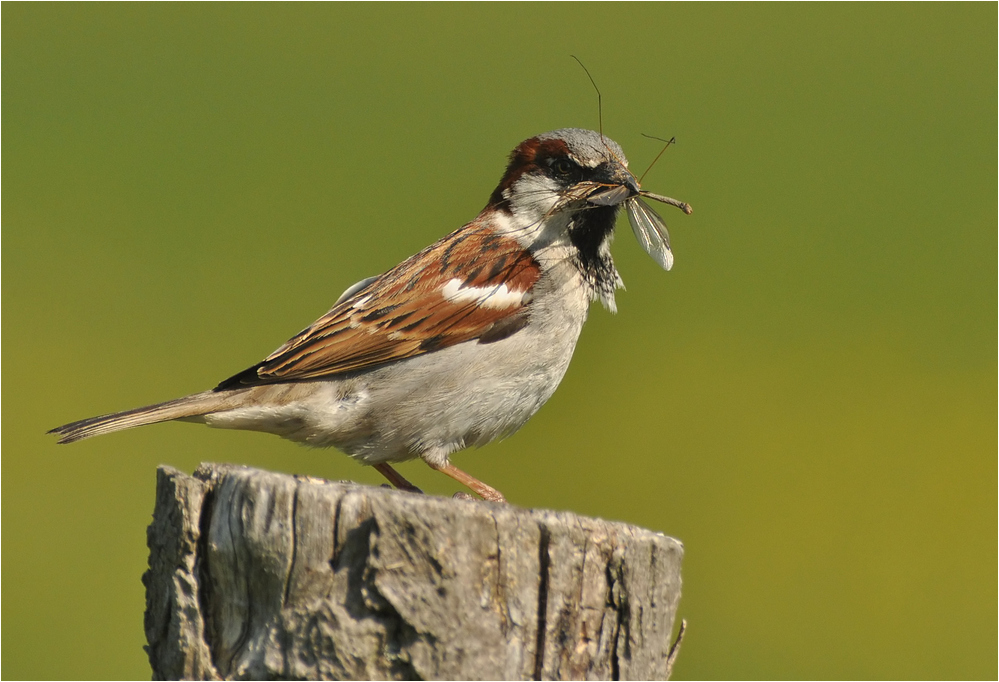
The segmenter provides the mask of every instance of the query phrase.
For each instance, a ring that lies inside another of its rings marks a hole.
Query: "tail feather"
[[[95,436],[111,433],[139,426],[173,420],[200,416],[225,408],[230,396],[212,391],[207,391],[166,402],[86,419],[66,424],[53,429],[48,432],[59,436],[58,443],[62,444],[74,442]]]

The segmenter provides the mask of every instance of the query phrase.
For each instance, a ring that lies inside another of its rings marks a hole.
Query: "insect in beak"
[[[673,256],[670,247],[668,229],[660,216],[646,203],[641,199],[643,197],[666,203],[681,209],[687,214],[693,213],[689,204],[664,196],[645,191],[640,191],[639,195],[630,197],[625,204],[630,224],[635,235],[644,250],[665,270],[670,270],[673,263]]]
[[[678,208],[688,215],[692,213],[692,207],[687,203],[668,197],[639,189],[637,195],[629,198],[626,205],[630,224],[636,237],[646,252],[651,256],[666,270],[670,270],[673,262],[667,227],[660,217],[649,205],[642,201],[643,197],[664,203]],[[669,146],[675,142],[675,137],[668,140],[646,135],[651,139],[657,139],[665,144],[648,168],[637,181],[638,186]]]
[[[670,246],[668,230],[664,222],[654,209],[641,199],[646,198],[677,207],[686,214],[692,214],[692,209],[690,205],[675,199],[640,189],[632,178],[627,183],[617,184],[590,184],[581,190],[585,191],[585,202],[593,206],[614,206],[624,203],[632,229],[642,248],[665,270],[671,270],[673,258]]]
[[[673,263],[673,256],[670,248],[668,230],[662,219],[649,205],[642,201],[642,197],[661,202],[679,208],[686,214],[692,214],[692,207],[687,203],[640,189],[641,182],[669,146],[675,142],[675,137],[668,140],[652,136],[644,135],[666,143],[662,149],[639,179],[628,173],[630,177],[612,185],[598,185],[596,189],[584,189],[586,202],[595,206],[615,206],[624,202],[628,214],[629,222],[636,237],[643,248],[664,270],[670,270]],[[585,72],[597,94],[598,102],[598,118],[600,122],[600,136],[603,140],[602,123],[602,96],[590,72],[578,57],[571,55]],[[601,186],[610,188],[600,192]]]
[[[603,191],[596,191],[587,198],[587,202],[593,205],[600,206],[614,206],[619,204],[634,195],[634,191],[630,188],[624,185],[615,185]]]

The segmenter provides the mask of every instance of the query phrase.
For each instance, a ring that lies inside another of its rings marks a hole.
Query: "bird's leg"
[[[381,474],[393,485],[398,489],[409,492],[420,493],[422,495],[423,491],[411,483],[406,479],[387,463],[380,463],[372,466]]]
[[[506,503],[505,497],[497,490],[473,477],[449,463],[443,464],[437,464],[427,461],[427,464],[432,468],[447,475],[466,486],[485,500]]]

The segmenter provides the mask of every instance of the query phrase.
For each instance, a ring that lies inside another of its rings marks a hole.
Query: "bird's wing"
[[[344,297],[330,311],[256,365],[220,383],[216,390],[266,383],[320,378],[364,369],[436,351],[462,342],[478,339],[484,343],[505,338],[524,326],[533,288],[541,273],[533,256],[512,238],[502,236],[473,222],[446,237]]]

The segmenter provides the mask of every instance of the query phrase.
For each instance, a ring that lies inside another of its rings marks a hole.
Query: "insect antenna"
[[[570,55],[580,66],[589,79],[593,87],[597,94],[598,100],[598,131],[603,141],[602,122],[602,95],[595,81],[587,68],[579,58],[574,55]]]
[[[658,154],[638,180],[638,184],[641,185],[643,179],[651,169],[658,161],[668,147],[675,143],[675,137],[673,137],[669,140],[654,136],[642,133],[643,136],[647,138],[664,142],[665,144]]]
[[[601,140],[604,145],[605,149],[615,160],[624,165],[619,157],[608,145],[602,130],[602,95],[594,79],[588,69],[579,58],[574,55],[570,55],[580,66],[585,72],[597,94],[598,100],[598,130]]]
[[[570,55],[585,72],[598,96],[598,121],[600,138],[607,152],[624,167],[624,163],[609,146],[602,132],[602,95],[592,75],[580,59],[574,55]],[[681,209],[687,214],[693,213],[690,204],[668,197],[643,190],[639,190],[639,195],[643,197],[671,205]],[[675,143],[675,136],[668,140],[643,133],[645,137],[665,143],[663,147],[641,177],[635,179],[639,187],[645,176],[658,161],[669,146]],[[630,205],[638,199],[629,199],[629,218],[631,209]],[[628,171],[634,179],[634,174],[629,171]],[[666,248],[668,249],[668,242]]]

